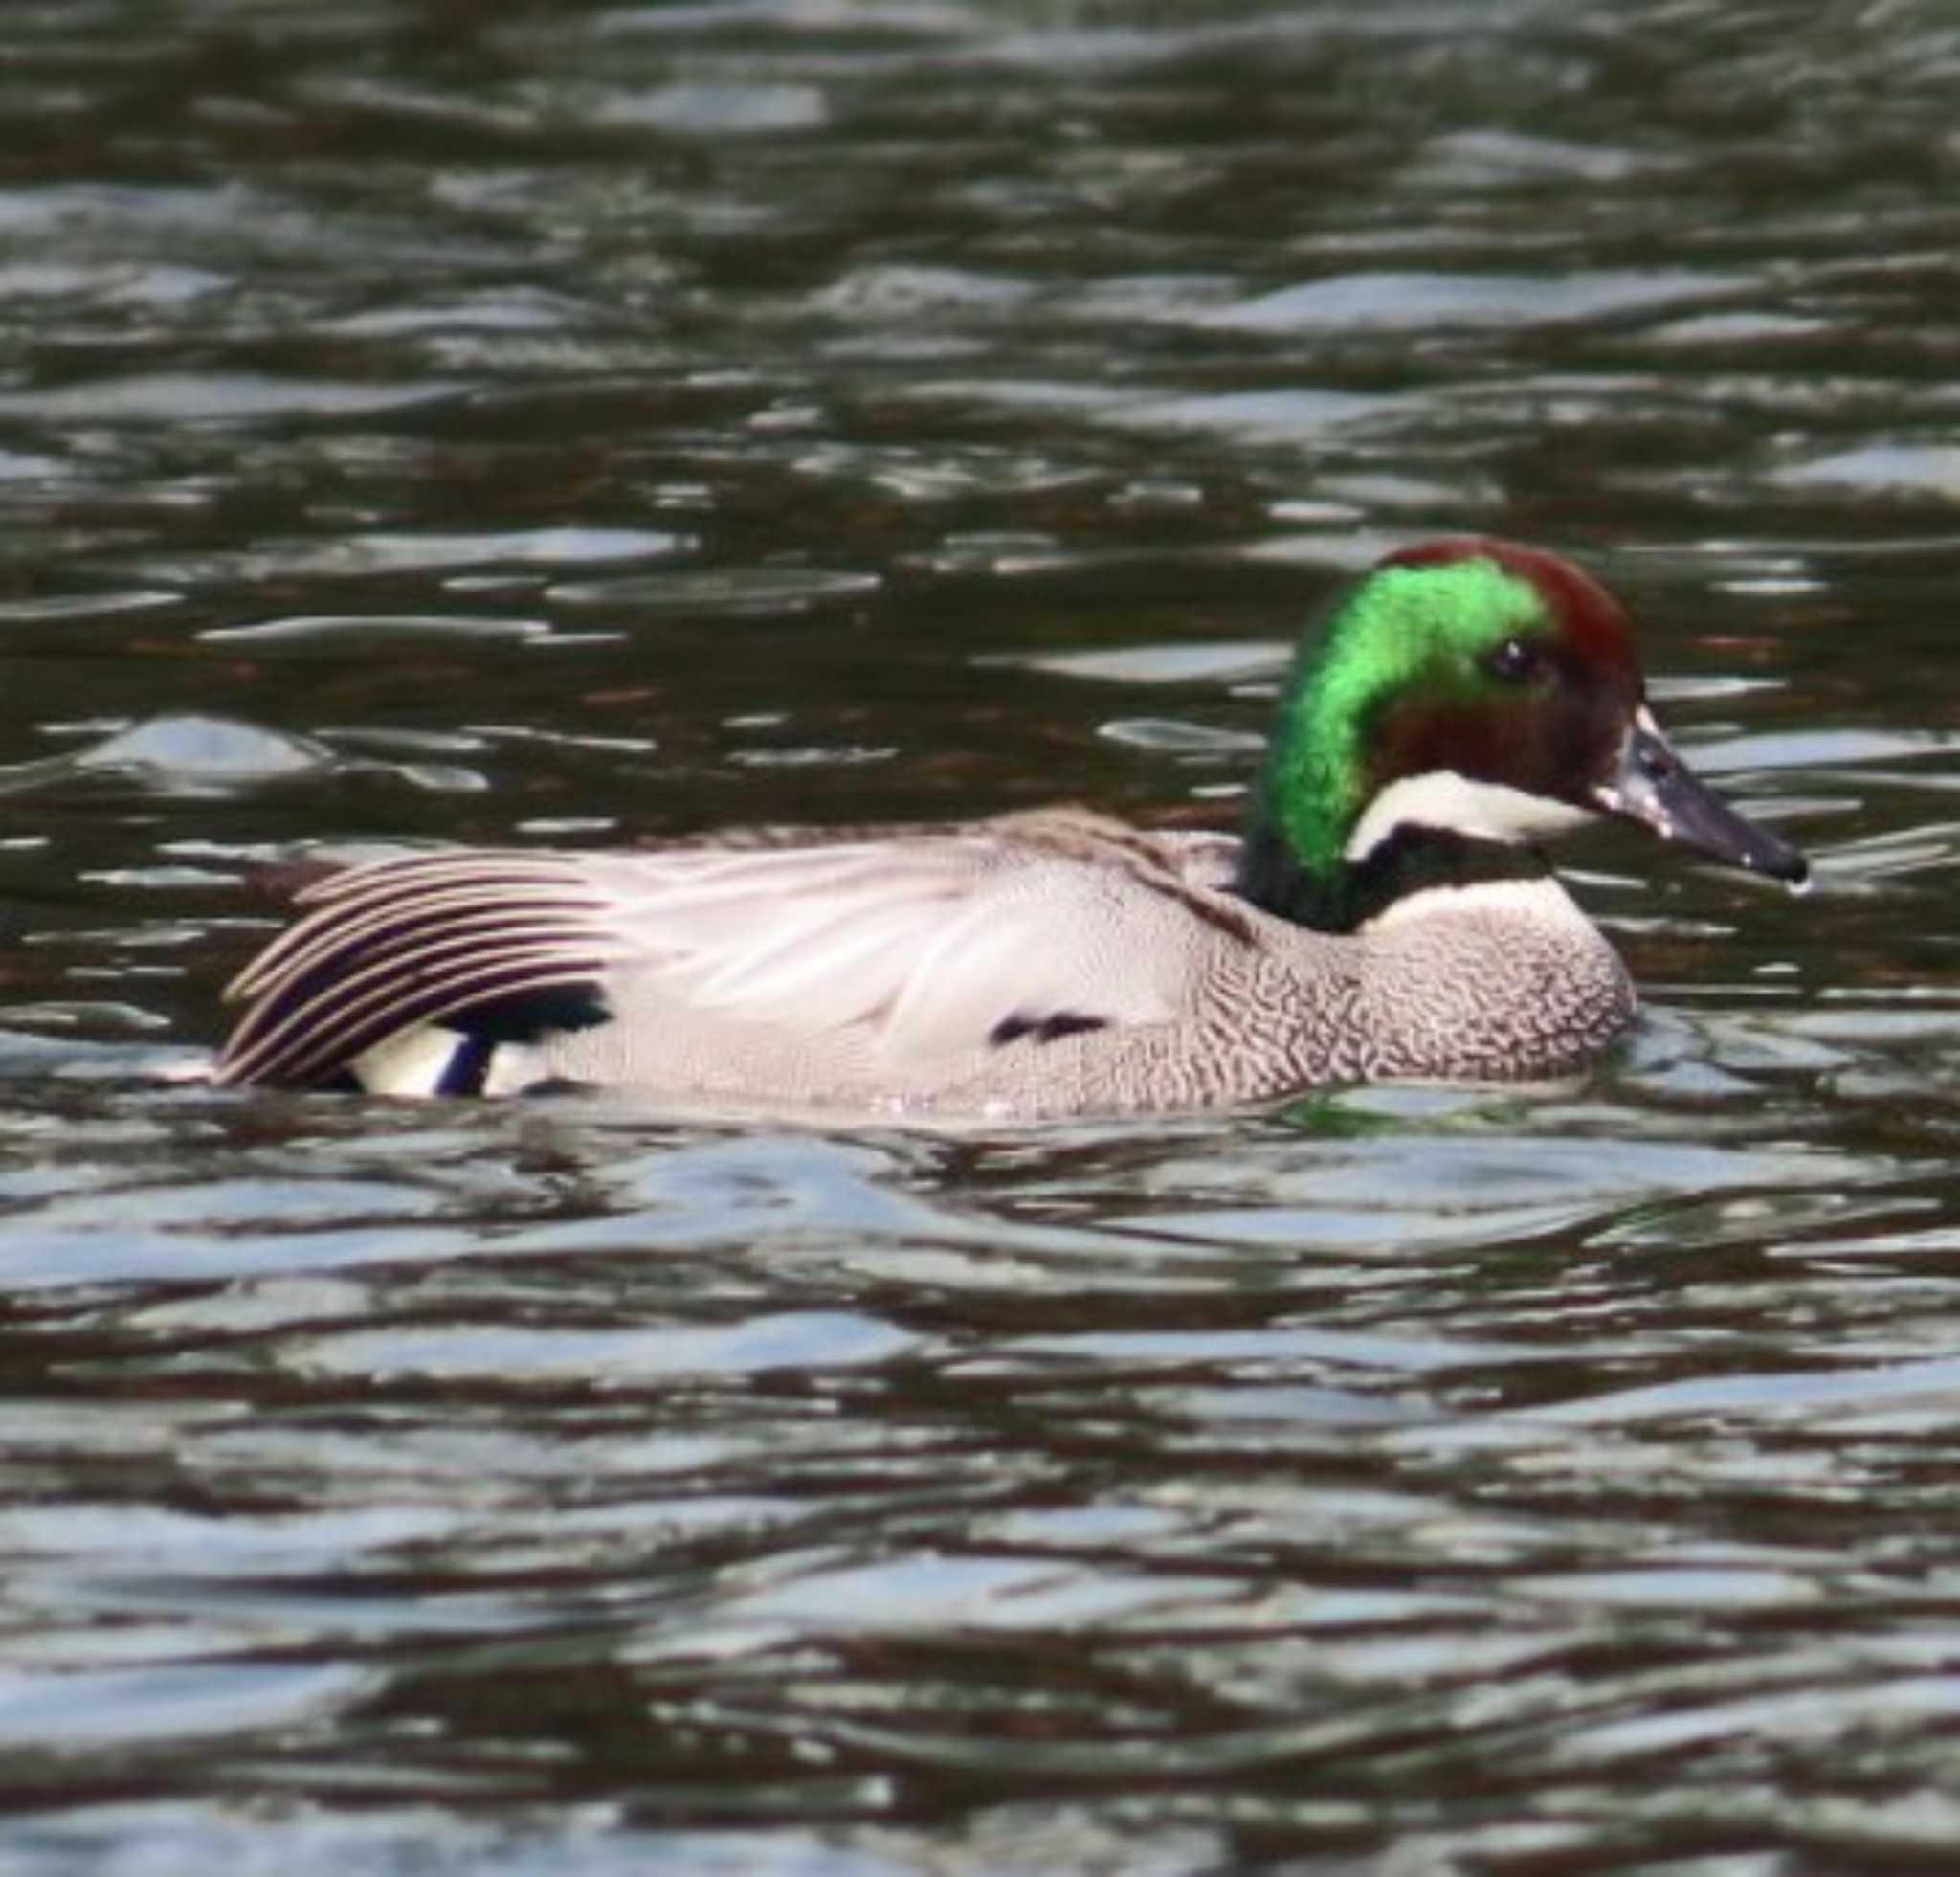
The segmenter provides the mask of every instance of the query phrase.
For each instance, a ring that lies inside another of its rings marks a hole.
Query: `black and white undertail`
[[[463,1047],[445,1079],[444,1092],[465,1092],[498,1042],[524,1040],[545,1027],[577,1027],[602,1018],[600,979],[631,948],[606,929],[603,900],[560,855],[517,851],[476,851],[390,860],[336,873],[308,886],[297,899],[304,916],[228,986],[226,997],[246,1007],[212,1069],[215,1084],[313,1088],[343,1081],[365,1052],[407,1032],[433,1024],[455,1029]]]

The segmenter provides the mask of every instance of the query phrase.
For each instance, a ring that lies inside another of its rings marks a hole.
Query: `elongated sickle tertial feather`
[[[389,860],[334,876],[308,888],[301,898],[306,915],[233,981],[226,995],[248,1006],[214,1067],[214,1082],[304,1087],[330,1081],[368,1048],[415,1025],[458,1018],[475,1008],[592,983],[632,948],[605,928],[603,896],[582,885],[577,868],[561,858],[498,851]]]

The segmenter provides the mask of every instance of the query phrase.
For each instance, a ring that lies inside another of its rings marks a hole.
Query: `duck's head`
[[[1323,929],[1350,930],[1409,890],[1534,868],[1533,842],[1600,816],[1634,822],[1711,859],[1797,885],[1808,874],[1800,853],[1731,809],[1689,772],[1653,719],[1622,607],[1590,576],[1558,556],[1502,541],[1456,536],[1392,553],[1348,590],[1303,646],[1258,790],[1240,888],[1259,905]]]

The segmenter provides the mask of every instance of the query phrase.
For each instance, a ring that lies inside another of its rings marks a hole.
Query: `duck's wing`
[[[1251,943],[1247,911],[1210,882],[1222,866],[1215,837],[1156,837],[1080,812],[1053,812],[937,832],[895,832],[799,845],[786,838],[611,856],[535,851],[467,851],[382,861],[338,874],[306,889],[301,919],[245,970],[227,994],[246,1007],[213,1071],[218,1082],[314,1085],[333,1079],[367,1051],[427,1024],[479,1028],[509,1040],[589,1023],[634,1020],[635,997],[810,1036],[858,1029],[876,1052],[902,1061],[1093,1028],[1169,1020],[1187,1005],[1191,966],[1179,936],[1227,930]]]

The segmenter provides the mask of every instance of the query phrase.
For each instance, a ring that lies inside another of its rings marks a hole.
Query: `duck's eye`
[[[1488,654],[1485,661],[1486,669],[1495,677],[1507,682],[1522,682],[1531,678],[1540,669],[1541,659],[1537,647],[1528,639],[1515,637],[1503,640]]]

